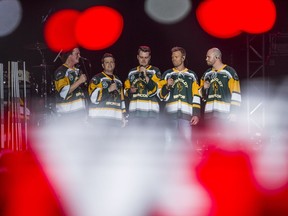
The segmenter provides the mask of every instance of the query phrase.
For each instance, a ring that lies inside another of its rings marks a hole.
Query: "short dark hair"
[[[186,52],[184,48],[176,46],[171,49],[171,53],[178,51],[180,51],[184,57],[185,55],[186,57]]]
[[[115,59],[114,56],[110,53],[105,53],[102,58],[101,60],[102,64],[104,63],[104,59],[108,57],[114,58],[113,59],[115,63]]]
[[[78,47],[75,47],[70,50],[62,52],[62,54],[60,56],[61,61],[64,63],[65,63],[69,56],[70,55],[73,53],[74,49],[78,48],[79,49]]]
[[[151,50],[149,46],[146,46],[142,45],[144,46],[139,46],[138,51],[138,56],[140,53],[140,51],[144,52],[148,52],[150,56],[151,54]]]

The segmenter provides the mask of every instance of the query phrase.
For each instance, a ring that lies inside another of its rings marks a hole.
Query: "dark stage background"
[[[104,5],[112,7],[121,13],[124,19],[124,27],[123,32],[118,41],[110,47],[106,49],[98,51],[91,51],[82,49],[82,56],[90,59],[92,67],[90,76],[102,70],[100,62],[101,56],[106,52],[110,52],[114,54],[116,58],[116,74],[123,80],[125,79],[129,69],[137,65],[136,53],[139,45],[149,45],[152,49],[152,64],[159,67],[162,72],[171,67],[172,67],[170,49],[174,46],[183,46],[187,52],[187,66],[196,72],[199,78],[207,68],[205,60],[206,50],[212,47],[218,47],[222,50],[224,62],[234,67],[242,79],[247,77],[246,66],[247,62],[246,57],[246,34],[242,34],[236,37],[228,39],[220,39],[209,35],[201,28],[197,21],[195,13],[197,7],[201,1],[192,1],[192,9],[187,17],[183,20],[175,24],[166,25],[157,23],[147,16],[144,10],[144,0],[119,0],[115,1],[101,0],[96,1],[86,0],[43,0],[39,1],[31,0],[21,0],[23,11],[23,15],[22,20],[19,26],[12,34],[0,38],[0,45],[1,49],[0,62],[7,64],[8,61],[24,60],[31,74],[42,73],[43,68],[39,67],[32,67],[42,64],[42,57],[38,51],[24,48],[37,42],[44,42],[43,33],[44,26],[43,17],[59,10],[69,8],[83,11],[91,6],[100,5]],[[267,43],[266,50],[268,55],[270,45],[268,39],[270,33],[288,33],[288,2],[284,0],[275,1],[277,12],[277,20],[272,30],[266,33]],[[267,76],[273,76],[273,71],[277,65],[277,74],[281,73],[286,65],[282,64],[284,56],[267,61],[268,71]],[[43,50],[47,64],[54,66],[49,67],[47,76],[51,75],[56,67],[61,64],[60,60],[53,63],[54,58],[58,54],[48,49]]]

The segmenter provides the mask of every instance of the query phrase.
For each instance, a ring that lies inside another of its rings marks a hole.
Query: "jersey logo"
[[[107,88],[108,87],[108,83],[106,81],[102,82],[102,84],[103,88]]]
[[[99,83],[97,82],[97,78],[95,76],[93,79],[92,77],[92,82],[95,84]]]
[[[138,89],[140,94],[143,94],[143,92],[145,88],[145,87],[142,82],[139,82],[138,85]]]
[[[68,79],[71,81],[73,81],[73,75],[72,74],[68,74]]]
[[[214,84],[213,87],[215,95],[217,91],[218,93],[218,87],[217,82],[212,83]]]
[[[178,90],[178,92],[182,92],[183,90],[183,86],[181,82],[177,82],[177,85],[176,86]]]
[[[215,79],[217,76],[217,72],[213,72],[211,75],[211,79]]]

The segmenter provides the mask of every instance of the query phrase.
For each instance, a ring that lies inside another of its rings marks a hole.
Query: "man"
[[[223,63],[222,62],[222,56],[221,51],[217,48],[212,48],[207,51],[206,60],[208,66],[211,66],[203,75],[201,79],[200,86],[200,92],[202,93],[202,97],[205,103],[204,116],[205,119],[219,119],[231,121],[235,121],[236,113],[239,109],[241,101],[240,84],[238,76],[235,70],[231,67]]]
[[[146,46],[140,46],[138,50],[137,58],[140,66],[135,67],[129,71],[128,77],[125,82],[125,94],[129,99],[129,124],[139,124],[143,125],[146,122],[150,123],[154,120],[158,118],[159,114],[159,105],[157,95],[158,85],[161,75],[160,70],[156,67],[150,65],[151,55],[151,51],[150,47]]]
[[[197,125],[199,121],[200,113],[200,96],[198,92],[199,87],[196,74],[191,70],[185,67],[184,62],[186,58],[186,52],[184,48],[180,47],[174,47],[171,49],[172,57],[172,62],[175,67],[164,72],[160,85],[159,97],[161,100],[166,102],[165,110],[168,118],[169,131],[168,135],[174,137],[171,137],[173,142],[178,141],[174,139],[176,138],[183,137],[185,142],[191,142],[191,129],[190,125]],[[176,132],[176,136],[172,134]],[[182,136],[178,134],[182,132]]]
[[[67,117],[73,115],[75,118],[76,116],[85,118],[86,114],[85,96],[82,90],[81,85],[86,82],[87,79],[85,74],[82,74],[80,70],[74,66],[79,62],[80,57],[80,52],[79,48],[75,48],[68,52],[67,52],[62,55],[62,62],[66,62],[56,70],[54,74],[54,79],[56,91],[56,111],[60,116]]]
[[[102,63],[103,71],[95,75],[91,80],[88,89],[88,93],[90,97],[91,103],[89,109],[89,117],[90,121],[98,125],[114,126],[116,127],[125,126],[125,115],[126,111],[125,106],[123,89],[123,85],[119,78],[114,75],[115,63],[115,59],[111,53],[105,53],[102,58]]]

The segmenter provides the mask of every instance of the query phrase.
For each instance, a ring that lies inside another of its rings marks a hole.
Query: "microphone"
[[[83,73],[86,77],[86,81],[83,83],[82,84],[86,87],[88,87],[88,83],[87,80],[88,78],[86,74],[80,69],[80,65],[78,64],[76,64],[75,67],[79,70],[78,77],[80,77]]]
[[[206,98],[208,96],[210,85],[209,88],[206,88],[205,91]],[[205,82],[209,82],[209,85],[211,80],[209,76],[205,78]]]
[[[209,82],[209,84],[211,80],[210,77],[206,77],[205,80],[205,82]]]
[[[81,56],[80,59],[84,60],[85,61],[90,61],[86,58]]]
[[[145,78],[143,70],[141,73],[140,71],[140,76],[143,80]],[[143,65],[140,65],[139,68],[144,67],[145,69],[147,68]]]
[[[112,92],[111,92],[115,97],[118,93],[118,90],[116,89]],[[111,84],[115,83],[114,79],[112,79],[111,82]]]
[[[81,56],[80,59],[81,59],[83,64],[84,64],[84,61],[87,61],[90,68],[90,70],[92,66],[91,65],[91,64],[90,60],[86,58]]]

